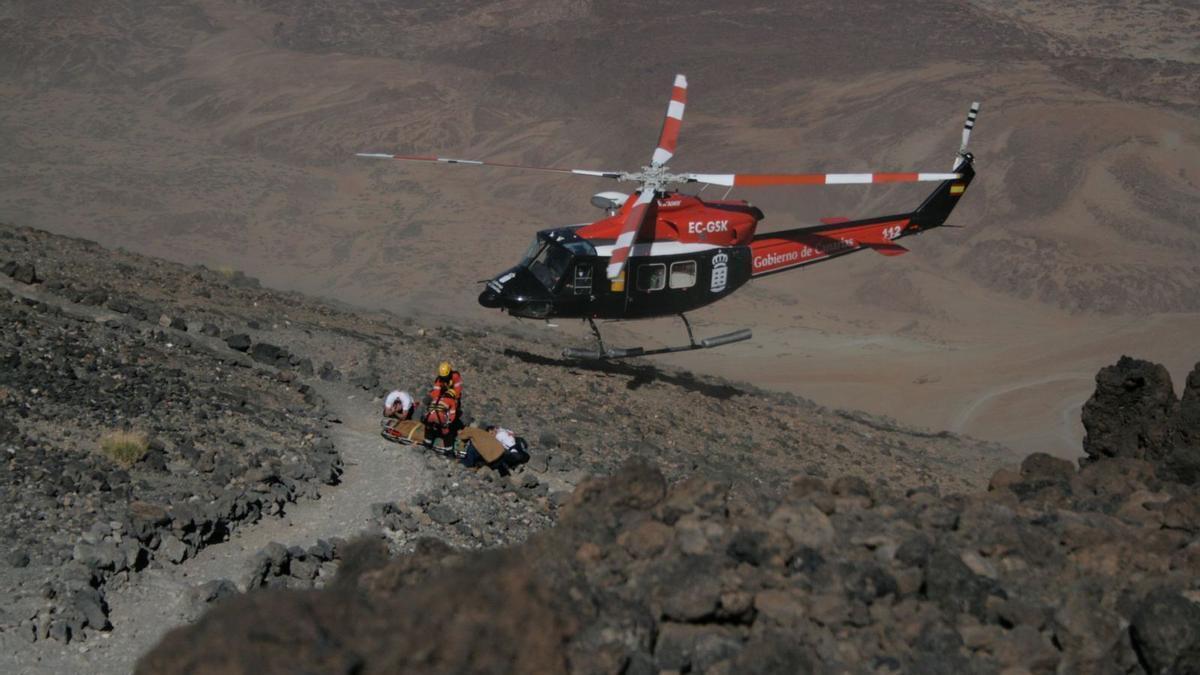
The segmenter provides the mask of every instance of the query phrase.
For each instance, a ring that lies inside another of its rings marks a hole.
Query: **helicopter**
[[[866,250],[893,257],[908,251],[896,241],[943,225],[974,177],[973,156],[966,148],[981,105],[971,104],[950,173],[806,173],[772,174],[671,172],[667,165],[675,153],[687,97],[687,77],[676,75],[659,140],[649,164],[633,172],[527,166],[490,161],[378,153],[356,153],[360,157],[548,172],[599,178],[638,184],[630,193],[607,191],[594,194],[590,203],[605,210],[607,216],[594,222],[540,230],[518,264],[488,280],[478,299],[481,306],[507,311],[513,317],[538,319],[577,318],[588,321],[598,348],[567,348],[563,357],[585,360],[607,360],[711,348],[751,339],[750,328],[697,340],[685,314],[727,297],[751,280]],[[863,219],[823,218],[818,225],[765,233],[755,231],[765,214],[746,200],[726,199],[734,187],[902,183],[938,182],[936,189],[912,212]],[[641,320],[675,315],[682,319],[690,341],[685,345],[656,348],[607,348],[595,320]],[[672,188],[687,183],[729,188],[721,199],[710,200]]]

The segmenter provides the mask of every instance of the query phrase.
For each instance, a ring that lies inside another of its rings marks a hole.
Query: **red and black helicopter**
[[[598,177],[640,184],[633,193],[601,192],[592,197],[592,204],[606,210],[608,216],[592,223],[540,230],[520,263],[490,280],[478,303],[529,319],[579,318],[589,322],[600,349],[566,349],[563,356],[585,359],[611,359],[710,348],[751,338],[749,328],[697,341],[684,314],[722,299],[752,279],[866,250],[893,257],[908,252],[896,240],[942,226],[976,174],[967,145],[980,105],[975,102],[969,110],[953,167],[949,173],[850,173],[748,174],[673,173],[665,165],[674,155],[686,101],[687,80],[677,74],[659,141],[649,164],[634,172],[535,167],[485,161],[361,152],[360,157],[497,167]],[[814,226],[759,234],[755,229],[765,214],[745,200],[708,200],[671,189],[674,185],[695,184],[735,187],[893,183],[936,181],[938,186],[913,212],[856,220],[829,218]],[[606,348],[594,319],[627,320],[679,315],[689,332],[689,345],[652,349]]]

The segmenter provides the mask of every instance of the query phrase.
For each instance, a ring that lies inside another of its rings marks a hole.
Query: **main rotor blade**
[[[621,232],[618,237],[607,268],[607,275],[610,280],[616,280],[622,273],[631,248],[644,222],[655,215],[657,210],[655,206],[655,189],[644,189],[641,193],[626,216]]]
[[[676,75],[671,97],[666,114],[657,147],[652,157],[651,166],[656,167],[662,166],[671,159],[675,151],[686,102],[687,81],[685,75]]]
[[[428,156],[413,156],[395,155],[383,153],[356,153],[356,157],[383,159],[389,159],[403,161],[435,162],[439,163],[473,165],[503,168],[582,175],[618,179],[622,176],[623,172],[604,171],[527,166],[496,162]]]
[[[681,175],[688,182],[697,182],[725,186],[753,187],[764,186],[857,184],[940,181],[957,179],[963,176],[958,173],[824,173],[802,174],[698,174],[690,173]]]

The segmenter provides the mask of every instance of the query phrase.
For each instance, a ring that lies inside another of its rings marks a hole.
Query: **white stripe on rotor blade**
[[[656,149],[652,157],[652,164],[657,165],[662,165],[672,157],[673,153],[660,147]]]
[[[636,234],[636,230],[624,232],[619,235],[616,241],[616,246],[620,248],[624,248],[631,245]]]
[[[572,169],[570,173],[583,175],[605,177],[615,177],[620,175],[619,172],[598,171],[592,170],[588,170]]]
[[[686,177],[702,183],[725,186],[734,186],[736,176],[733,174],[685,174]]]
[[[667,113],[667,117],[673,118],[682,121],[685,105],[686,104],[672,100],[669,104]]]
[[[685,76],[681,74],[677,74],[674,81],[674,86],[676,87],[687,88],[687,80]]]
[[[618,278],[621,273],[624,263],[615,263],[607,266],[607,275],[610,280]]]
[[[918,181],[934,181],[953,180],[961,178],[961,174],[957,173],[918,173]]]
[[[630,248],[629,255],[643,257],[666,256],[687,253],[693,253],[718,248],[718,246],[711,244],[670,242],[659,242],[655,243],[637,243]],[[611,257],[617,246],[605,245],[595,247],[597,257]]]
[[[485,163],[481,161],[472,160],[449,158],[443,158],[439,157],[436,161],[447,163],[455,163],[466,164],[481,165]]]
[[[394,155],[381,153],[356,153],[356,157],[373,158],[379,158],[390,159],[394,158]]]
[[[864,174],[826,174],[825,179],[826,184],[842,184],[869,183],[873,182],[873,174],[868,173]]]

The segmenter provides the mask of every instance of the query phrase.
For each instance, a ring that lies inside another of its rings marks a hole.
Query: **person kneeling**
[[[400,390],[393,390],[387,395],[384,405],[384,417],[396,420],[404,421],[412,419],[415,409],[414,401],[408,392]]]

